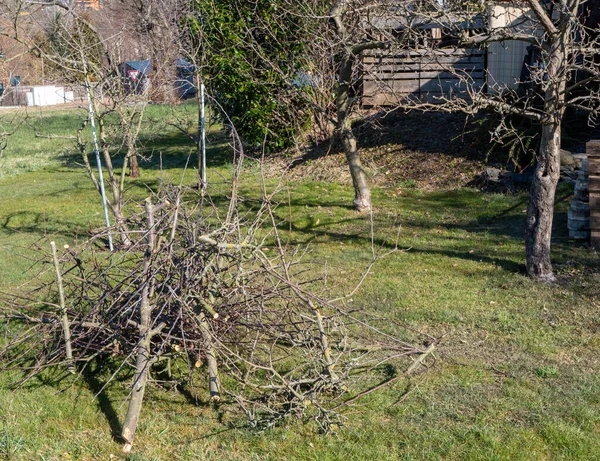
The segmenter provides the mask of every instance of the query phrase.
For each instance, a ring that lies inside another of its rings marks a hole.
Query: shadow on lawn
[[[5,215],[0,218],[0,228],[5,232],[12,234],[28,234],[43,235],[42,239],[49,234],[62,237],[69,240],[82,233],[81,226],[74,222],[54,219],[48,219],[45,213],[29,211],[21,211]]]
[[[105,417],[111,431],[111,435],[114,441],[121,444],[123,441],[121,434],[122,426],[118,413],[114,404],[111,400],[105,389],[106,381],[101,379],[107,372],[112,374],[115,371],[109,367],[107,371],[102,369],[107,367],[101,361],[97,361],[96,365],[90,369],[86,369],[82,374],[85,383],[90,391],[94,394],[94,398],[97,403],[98,408]],[[184,398],[187,403],[197,407],[211,407],[210,402],[201,400],[196,394],[185,385],[179,383],[174,387],[180,395]],[[155,376],[167,379],[159,370]],[[154,396],[154,401],[161,401],[160,397]],[[227,429],[222,432],[224,432],[232,429]],[[230,404],[233,402],[224,402]],[[219,421],[221,416],[219,412]],[[146,405],[150,404],[146,401]]]
[[[81,374],[89,390],[94,394],[94,398],[97,403],[99,409],[105,417],[110,427],[112,437],[115,442],[120,443],[123,441],[121,434],[121,424],[116,410],[106,392],[104,388],[105,383],[99,379],[99,369],[93,370],[86,370]],[[97,365],[100,367],[103,365]]]
[[[184,168],[187,164],[189,168],[197,167],[197,159],[196,146],[192,139],[180,133],[169,133],[167,134],[141,137],[139,147],[138,145],[140,169],[153,170]],[[227,138],[220,134],[213,134],[207,138],[207,166],[211,168],[224,166],[232,163],[232,152]],[[71,149],[63,152],[59,158],[63,165],[70,167],[82,167],[83,163],[80,153]],[[126,152],[125,147],[111,151],[113,167],[121,170]],[[96,160],[93,152],[89,152],[88,159],[92,167],[96,168]],[[115,141],[115,146],[123,143]],[[91,144],[87,149],[92,149]]]
[[[459,237],[445,236],[435,237],[440,241],[434,249],[418,244],[418,239],[412,239],[409,243],[413,252],[444,255],[449,257],[490,263],[512,272],[523,272],[523,266],[515,261],[515,255],[498,257],[492,248],[494,238],[498,238],[498,246],[506,238],[523,243],[528,196],[521,194],[508,202],[478,191],[463,191],[429,193],[425,195],[417,192],[388,203],[375,216],[375,228],[393,230],[397,225],[393,218],[386,215],[385,211],[391,211],[401,218],[401,224],[416,234],[441,229],[448,231],[459,230],[472,234],[486,234],[491,242],[485,243],[486,247],[479,251],[474,243],[474,251],[470,253],[465,249],[466,241],[471,236]],[[335,196],[329,199],[312,193],[310,197],[293,199],[277,210],[280,231],[291,231],[288,242],[292,245],[305,245],[327,239],[370,246],[371,240],[366,224],[366,216],[352,213],[349,203]],[[25,211],[20,211],[1,217],[0,227],[10,232],[20,232],[60,234],[68,238],[74,229],[86,229],[86,224],[69,221],[62,221],[61,217],[52,215],[49,219],[45,214]],[[560,206],[555,215],[553,241],[564,243],[568,241],[566,212],[562,211],[571,195],[571,190],[560,189],[556,201]],[[127,205],[129,212],[141,211],[139,202],[149,192],[156,192],[161,184],[159,178],[144,178],[129,181],[129,185],[135,192],[136,198]],[[256,189],[244,186],[239,193],[247,198],[240,203],[241,211],[251,213],[259,209],[261,201]],[[217,208],[223,208],[228,202],[227,191],[220,187],[215,187],[209,198]],[[374,246],[391,249],[395,246],[393,241],[375,237]],[[290,221],[288,204],[296,218]],[[52,193],[56,195],[66,194],[67,190]],[[331,218],[323,215],[326,211],[330,213]],[[375,203],[383,203],[380,196]],[[319,213],[320,219],[311,214]]]
[[[494,239],[498,239],[497,245],[502,245],[506,239],[519,242],[524,246],[526,215],[523,211],[527,208],[528,196],[522,195],[513,204],[500,210],[496,209],[486,210],[481,207],[481,193],[472,193],[462,200],[457,195],[440,193],[418,199],[405,198],[402,209],[407,211],[407,217],[401,221],[410,226],[411,231],[442,229],[449,231],[459,230],[472,234],[487,234],[492,242],[487,242],[484,251],[478,251],[476,243],[473,249],[464,249],[466,238],[450,237],[435,237],[439,239],[446,238],[445,249],[414,245],[414,240],[410,241],[411,252],[427,255],[439,255],[471,261],[493,264],[507,271],[515,273],[525,273],[525,265],[507,257],[500,257],[490,254]],[[323,240],[330,240],[369,246],[373,243],[377,248],[394,249],[396,244],[393,240],[375,237],[373,241],[364,224],[366,217],[358,215],[352,217],[340,218],[333,221],[324,218],[322,223],[315,216],[301,217],[302,224],[292,223],[284,210],[279,217],[279,230],[284,231],[291,231],[290,245],[305,245]],[[567,211],[557,210],[554,215],[553,242],[568,243]],[[375,229],[393,229],[398,224],[381,214],[375,220]],[[320,206],[304,200],[291,201],[291,207],[302,208]],[[572,193],[568,192],[557,196],[556,203],[567,202]],[[465,221],[465,210],[473,209],[473,218]],[[340,207],[340,203],[329,203],[321,207]],[[350,228],[353,223],[363,222],[359,229]],[[457,238],[455,247],[449,239]],[[461,217],[455,222],[451,221],[454,216]],[[524,259],[524,255],[518,255],[518,259]],[[450,220],[445,220],[444,216],[449,216]]]
[[[360,218],[342,220],[335,223],[328,223],[324,225],[309,225],[305,227],[301,227],[289,222],[284,222],[279,226],[281,230],[289,230],[290,226],[293,232],[305,236],[305,238],[296,238],[289,241],[290,245],[306,245],[311,243],[315,243],[320,239],[325,238],[336,241],[363,244],[367,247],[374,243],[376,248],[384,248],[390,250],[396,248],[395,242],[377,237],[372,240],[370,235],[366,235],[362,236],[354,233],[346,233],[338,231],[328,230],[327,227],[336,228],[341,224],[347,223],[358,220]],[[496,265],[509,272],[524,273],[525,269],[524,264],[517,263],[509,259],[494,257],[477,252],[472,251],[445,249],[447,250],[419,247],[412,245],[409,251],[413,253],[420,253],[426,255],[438,255],[478,262],[483,262]],[[473,231],[466,226],[465,230]]]

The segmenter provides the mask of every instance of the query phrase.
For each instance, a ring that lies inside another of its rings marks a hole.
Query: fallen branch
[[[410,375],[420,366],[427,356],[431,354],[435,349],[435,344],[432,343],[427,347],[411,365],[405,372],[401,374],[391,378],[365,391],[360,393],[354,397],[338,405],[338,407],[348,405],[363,397],[383,388],[401,379]]]

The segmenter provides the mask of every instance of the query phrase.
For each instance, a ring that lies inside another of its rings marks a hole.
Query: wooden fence
[[[485,85],[485,51],[481,49],[466,49],[452,48],[447,49],[388,52],[374,51],[363,55],[362,100],[363,106],[390,106],[408,98],[434,102],[442,96],[459,95],[466,95],[466,80],[469,86],[478,89]]]

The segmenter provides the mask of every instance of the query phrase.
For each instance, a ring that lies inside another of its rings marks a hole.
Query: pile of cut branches
[[[343,406],[413,371],[434,348],[435,339],[383,318],[373,317],[359,308],[347,308],[343,298],[328,300],[329,288],[315,265],[304,262],[300,252],[284,248],[279,238],[272,195],[265,194],[252,211],[241,213],[235,189],[225,210],[210,205],[209,197],[192,189],[164,187],[161,194],[145,200],[143,208],[129,220],[131,247],[113,254],[97,250],[97,238],[77,248],[65,248],[61,255],[52,241],[52,252],[46,259],[46,273],[38,276],[35,290],[5,296],[0,305],[0,315],[6,319],[7,338],[0,355],[4,367],[24,371],[20,384],[53,366],[79,375],[92,360],[107,360],[118,370],[132,366],[134,376],[122,432],[126,452],[131,449],[146,387],[152,382],[150,373],[158,361],[186,363],[170,378],[187,382],[199,382],[189,377],[201,373],[206,376],[206,397],[214,402],[238,404],[253,426],[271,424],[285,417],[313,417],[326,432],[342,424]]]

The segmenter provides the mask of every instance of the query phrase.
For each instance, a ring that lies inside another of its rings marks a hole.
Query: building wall
[[[519,79],[529,43],[516,40],[507,40],[500,42],[493,42],[488,45],[487,61],[488,74],[487,79],[489,93],[498,93],[508,89],[517,89]],[[497,31],[505,30],[508,32],[541,33],[536,28],[536,21],[531,19],[533,14],[528,8],[501,4],[489,5],[488,11],[490,28]]]
[[[395,106],[407,100],[435,102],[441,103],[446,98],[467,96],[466,80],[470,81],[469,88],[478,90],[484,86],[484,57],[485,51],[481,49],[459,49],[451,47],[433,50],[427,49],[395,52],[391,50],[365,52],[362,58],[362,107],[387,106]]]

